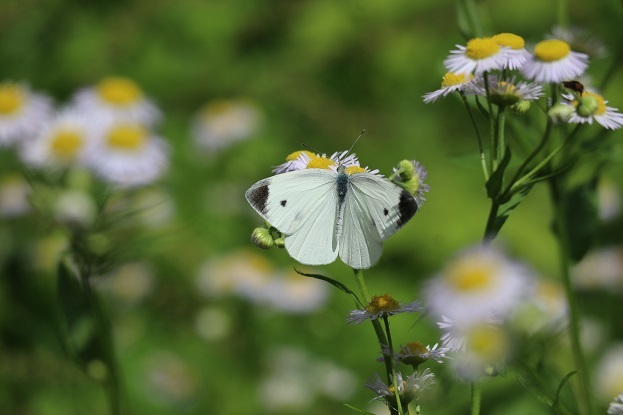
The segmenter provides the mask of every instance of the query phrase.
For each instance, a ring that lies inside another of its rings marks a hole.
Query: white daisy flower
[[[488,96],[494,104],[501,106],[506,106],[515,104],[521,101],[533,101],[543,96],[543,89],[541,85],[531,82],[526,82],[522,81],[516,82],[514,77],[504,80],[497,76],[493,75],[488,78]],[[481,77],[477,82],[473,82],[469,87],[472,93],[479,96],[487,97],[487,90],[483,79]]]
[[[407,365],[412,365],[416,367],[428,360],[432,360],[438,363],[443,363],[443,359],[447,358],[446,353],[450,350],[444,347],[438,348],[439,344],[437,343],[432,347],[429,345],[425,346],[419,342],[409,342],[404,346],[401,345],[398,351],[394,353],[395,360]],[[384,356],[390,356],[390,348],[386,345],[382,345],[382,349],[381,351]],[[383,356],[376,361],[384,361]]]
[[[576,288],[583,290],[593,290],[598,289],[610,291],[618,291],[623,290],[623,246],[612,246],[604,247],[591,251],[586,255],[572,268],[571,273],[573,283]]]
[[[273,174],[279,174],[291,171],[301,170],[307,168],[307,165],[311,159],[311,158],[315,156],[312,152],[305,150],[299,150],[288,155],[285,162],[273,168]]]
[[[500,46],[496,41],[491,38],[474,38],[469,41],[466,46],[456,45],[458,49],[451,51],[449,56],[444,60],[444,65],[449,72],[466,74],[471,73],[480,74],[487,71],[503,69],[508,63],[512,54],[507,47]]]
[[[512,70],[521,68],[531,55],[525,48],[525,42],[523,38],[517,35],[510,33],[501,33],[491,37],[495,42],[501,46],[507,48],[507,53],[508,59],[504,67]]]
[[[610,415],[623,415],[623,393],[620,393],[609,405],[608,412],[606,412]]]
[[[253,251],[243,250],[209,260],[201,266],[198,272],[196,284],[199,291],[209,298],[216,298],[231,295],[237,295],[256,303],[261,303],[265,301],[265,294],[266,288],[274,278],[275,271],[271,263],[266,260],[264,256],[258,254]]]
[[[465,334],[465,344],[464,351],[455,355],[450,363],[454,366],[457,376],[463,379],[473,380],[478,378],[484,374],[486,370],[495,370],[496,366],[505,362],[511,354],[511,340],[509,336],[502,326],[491,324],[483,323],[472,326]]]
[[[391,293],[378,296],[373,296],[370,302],[365,309],[352,310],[347,320],[348,323],[359,324],[367,319],[374,320],[389,317],[393,315],[408,312],[419,312],[423,310],[420,301],[415,301],[405,304],[401,304],[391,296]]]
[[[474,80],[474,76],[471,74],[448,72],[443,77],[441,85],[441,88],[435,91],[427,93],[423,96],[424,103],[430,103],[435,101],[442,97],[444,97],[455,91],[464,91],[470,83]]]
[[[456,321],[443,315],[439,317],[442,319],[435,324],[442,330],[442,334],[441,339],[443,348],[449,352],[466,352],[467,348],[467,336],[472,327],[479,324],[498,325],[502,325],[502,320],[493,316],[489,316],[482,321],[468,322],[458,320]]]
[[[12,173],[4,175],[0,178],[0,216],[10,218],[21,216],[31,211],[31,205],[29,199],[31,192],[31,187],[21,174]]]
[[[489,246],[480,246],[466,251],[446,265],[443,271],[430,281],[426,289],[426,297],[428,301],[428,307],[435,316],[445,316],[460,323],[470,323],[483,321],[493,315],[502,318],[511,312],[525,296],[531,282],[531,276],[524,266],[510,260],[496,250]]]
[[[611,400],[612,396],[616,396],[623,391],[623,343],[616,343],[606,350],[600,349],[601,358],[596,367],[593,376],[595,386],[595,390],[603,400]]]
[[[101,80],[97,85],[80,90],[73,96],[73,105],[98,122],[106,123],[131,122],[152,126],[161,119],[161,112],[150,99],[146,97],[140,87],[132,79],[121,77],[109,77]]]
[[[232,144],[250,137],[259,127],[261,121],[261,117],[257,108],[252,102],[245,100],[224,100],[220,101],[214,101],[209,103],[203,107],[195,118],[192,125],[192,133],[194,141],[198,148],[208,151],[217,151],[227,147]]]
[[[88,164],[105,181],[124,187],[132,187],[150,184],[159,178],[168,169],[168,147],[163,139],[151,132],[143,125],[135,123],[115,123],[108,126],[89,157]]]
[[[524,76],[529,79],[541,83],[559,83],[581,77],[588,66],[588,55],[581,53],[572,51],[569,44],[561,40],[550,39],[539,42],[534,49],[534,55],[530,57],[521,69]]]
[[[82,190],[73,189],[71,190],[65,190],[56,196],[53,206],[54,216],[57,221],[70,227],[85,228],[89,227],[95,220],[97,216],[98,210],[95,202],[90,194]]]
[[[617,108],[607,106],[608,101],[604,99],[601,95],[584,89],[579,98],[571,93],[564,93],[563,96],[577,110],[571,114],[568,123],[585,123],[592,124],[594,120],[603,127],[612,130],[621,128],[623,125],[623,114],[619,112]]]
[[[52,112],[52,102],[48,97],[41,94],[31,92],[29,88],[25,85],[20,83],[6,82],[0,82],[0,147],[5,147],[31,138],[37,134],[50,117]]]
[[[295,314],[299,314],[310,313],[318,310],[325,305],[329,295],[328,285],[323,282],[313,278],[302,276],[292,270],[274,279],[263,288],[265,292],[265,301],[275,309]]]
[[[24,143],[20,147],[20,155],[25,164],[33,168],[50,167],[67,167],[84,164],[94,147],[99,131],[98,127],[81,113],[70,110],[57,114],[40,132],[34,139]]]
[[[416,372],[404,379],[402,373],[396,372],[396,379],[398,386],[398,394],[402,405],[406,405],[410,402],[419,397],[420,393],[425,389],[429,387],[435,382],[433,373],[428,368],[420,373]],[[375,374],[373,379],[363,386],[373,391],[377,395],[373,400],[383,400],[388,405],[394,408],[396,407],[395,392],[395,385],[388,385],[382,380],[378,374]]]

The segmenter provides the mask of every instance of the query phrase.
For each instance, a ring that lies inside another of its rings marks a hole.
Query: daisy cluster
[[[104,182],[120,187],[134,187],[147,185],[159,179],[168,168],[168,145],[154,130],[162,116],[161,112],[134,81],[120,77],[109,77],[92,86],[78,90],[66,105],[55,106],[51,98],[33,91],[25,84],[5,81],[0,84],[0,146],[15,150],[23,164],[31,169],[54,170],[81,167],[91,171]]]
[[[578,32],[567,31],[557,28],[552,36],[535,44],[531,52],[526,49],[524,39],[516,34],[502,33],[489,37],[475,38],[470,40],[464,45],[457,45],[443,62],[447,72],[444,76],[440,89],[428,93],[423,96],[424,103],[433,102],[454,92],[458,92],[464,96],[469,95],[484,97],[492,103],[501,107],[509,107],[523,114],[529,107],[531,102],[537,100],[544,95],[543,84],[553,84],[571,87],[569,92],[562,94],[560,98],[562,108],[557,108],[556,112],[557,120],[575,124],[596,122],[607,129],[617,129],[623,127],[623,116],[615,107],[606,106],[608,102],[592,88],[577,81],[585,75],[589,61],[589,54],[573,50],[574,41],[579,36]],[[603,56],[603,47],[592,42],[584,42],[584,46],[593,47],[586,51],[595,56]]]
[[[455,366],[460,377],[471,379],[479,376],[488,368],[494,367],[510,354],[510,338],[504,325],[526,302],[529,296],[533,294],[535,278],[527,267],[509,259],[498,250],[489,246],[479,246],[462,252],[447,264],[444,269],[430,280],[426,287],[425,293],[427,308],[431,315],[438,320],[438,325],[443,334],[441,338],[444,349],[455,353]]]

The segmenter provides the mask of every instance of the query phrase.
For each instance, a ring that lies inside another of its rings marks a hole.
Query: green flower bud
[[[403,160],[398,163],[396,170],[399,173],[401,181],[407,181],[413,178],[415,171],[415,167],[413,162],[409,160]]]
[[[264,249],[268,249],[274,246],[275,242],[273,238],[268,229],[262,227],[258,227],[253,230],[251,237],[252,242],[258,247]]]
[[[527,112],[530,108],[531,106],[531,102],[526,100],[524,100],[516,103],[509,108],[515,113],[519,114],[523,114]]]
[[[556,124],[566,123],[574,112],[574,108],[572,106],[560,103],[558,103],[551,107],[548,113],[548,117]]]
[[[275,246],[279,248],[284,248],[285,246],[285,240],[283,237],[279,237],[279,238],[274,239]]]
[[[576,110],[578,115],[582,117],[587,118],[595,114],[599,107],[599,103],[595,97],[590,95],[588,95],[578,99],[578,105]]]

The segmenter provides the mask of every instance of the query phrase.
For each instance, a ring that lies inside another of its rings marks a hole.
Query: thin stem
[[[498,235],[499,230],[495,224],[497,218],[497,214],[500,206],[501,205],[492,199],[488,218],[485,227],[483,238],[483,243],[487,243],[494,239]]]
[[[483,76],[487,103],[488,107],[489,121],[489,141],[490,149],[489,147],[490,157],[490,171],[493,173],[497,167],[497,149],[495,121],[493,114],[492,104],[490,100],[489,89],[488,73],[484,71]]]
[[[526,168],[532,161],[537,154],[544,148],[550,136],[551,129],[552,125],[551,121],[548,119],[544,133],[538,145],[524,161],[517,170],[509,182],[505,191],[502,192],[502,195],[508,195],[523,172]]]
[[[467,100],[467,98],[463,92],[459,92],[462,99],[468,114],[473,127],[476,134],[479,151],[481,164],[485,181],[485,182],[489,180],[489,172],[487,166],[482,137],[477,126],[473,112]]]
[[[560,188],[560,184],[558,178],[554,178],[549,181],[550,185],[550,194],[555,211],[556,228],[559,251],[561,273],[569,310],[569,323],[568,327],[572,350],[576,366],[578,370],[578,375],[580,386],[577,395],[577,401],[582,413],[589,415],[592,413],[592,403],[589,374],[580,339],[580,314],[577,299],[571,281],[569,269],[570,268],[569,257],[570,250],[569,243],[569,236],[567,226],[566,210],[561,205],[562,190]]]
[[[505,145],[505,133],[504,135],[505,127],[505,107],[499,107],[498,110],[498,122],[497,120],[498,126],[497,132],[498,138],[497,137],[498,145],[498,156],[499,160],[502,160],[504,155],[506,143]]]
[[[362,271],[358,269],[353,269],[356,281],[360,291],[364,304],[370,304],[370,297],[365,282]],[[371,321],[378,341],[381,349],[389,348],[388,342],[382,327],[378,319]],[[383,353],[384,364],[386,371],[388,385],[393,382],[392,372],[393,374],[393,366],[391,356]],[[397,415],[396,410],[389,405],[391,415]]]
[[[471,406],[470,415],[479,415],[480,411],[481,401],[481,390],[480,385],[477,381],[471,382]]]
[[[397,404],[397,409],[400,414],[409,414],[408,406],[403,409],[399,394],[401,385],[398,385],[398,380],[394,366],[392,365],[391,373],[393,381],[394,391],[395,397]],[[391,337],[391,333],[389,323],[389,318],[384,315],[383,319],[387,336],[389,351],[390,360],[393,362],[394,360],[393,349],[393,345]]]

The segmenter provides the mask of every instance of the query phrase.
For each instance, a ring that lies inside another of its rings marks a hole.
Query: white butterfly
[[[367,269],[376,263],[381,256],[383,241],[393,234],[408,221],[418,211],[418,202],[410,193],[388,180],[368,172],[348,174],[344,165],[340,164],[336,170],[311,168],[282,173],[262,180],[254,184],[245,194],[247,200],[256,211],[275,228],[285,236],[285,247],[289,254],[300,263],[310,265],[320,265],[332,263],[339,255],[343,262],[355,269]]]

